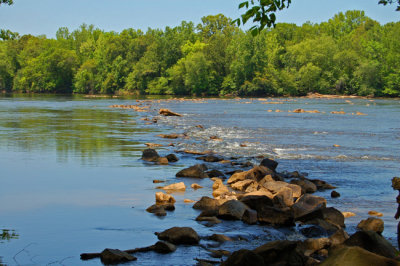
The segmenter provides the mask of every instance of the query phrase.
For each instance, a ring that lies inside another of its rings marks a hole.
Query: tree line
[[[280,96],[287,95],[297,96],[309,93],[386,96],[400,96],[400,22],[382,25],[366,16],[363,11],[347,11],[319,24],[306,23],[301,26],[279,22],[274,28],[264,30],[255,36],[238,28],[230,19],[221,14],[204,17],[199,25],[184,21],[178,26],[161,29],[149,29],[145,32],[133,29],[126,29],[119,33],[103,31],[91,25],[82,25],[72,32],[67,28],[61,28],[57,31],[55,40],[44,36],[20,35],[7,30],[0,30],[0,91],[11,92],[105,94],[198,95]]]

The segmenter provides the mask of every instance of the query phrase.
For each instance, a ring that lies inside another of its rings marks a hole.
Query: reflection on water
[[[19,237],[15,230],[5,229],[0,229],[1,230],[0,239],[0,244],[13,239],[18,239]]]

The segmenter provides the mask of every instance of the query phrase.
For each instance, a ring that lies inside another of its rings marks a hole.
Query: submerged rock
[[[165,157],[167,158],[169,162],[175,162],[179,161],[179,158],[174,154],[169,154]]]
[[[214,241],[222,243],[228,241],[233,241],[230,237],[220,234],[215,234],[211,235],[208,239]]]
[[[204,155],[206,156],[201,156],[196,158],[196,160],[202,160],[206,162],[219,162],[223,160],[223,158],[218,156],[212,155]]]
[[[173,252],[176,250],[176,246],[174,244],[164,241],[158,241],[154,246],[154,251],[158,253],[165,254]]]
[[[137,258],[123,251],[116,249],[106,249],[102,251],[100,255],[101,261],[105,264],[115,264],[122,263],[126,262],[133,261],[137,260]]]
[[[189,227],[174,227],[169,229],[168,229],[160,233],[156,233],[158,239],[167,241],[176,245],[183,244],[193,245],[198,244],[200,239],[196,231]]]

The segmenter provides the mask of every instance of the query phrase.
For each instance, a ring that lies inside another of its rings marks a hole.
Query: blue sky
[[[232,18],[238,18],[241,13],[238,9],[239,0],[14,0],[14,6],[0,5],[0,27],[21,33],[37,35],[44,34],[50,37],[54,37],[58,27],[67,27],[71,30],[78,28],[81,23],[92,24],[101,29],[108,31],[113,30],[118,32],[127,28],[141,29],[145,30],[149,27],[154,28],[162,28],[179,25],[182,20],[191,21],[199,23],[202,16],[221,13]],[[352,10],[356,9],[365,11],[366,15],[384,24],[388,22],[400,20],[400,12],[395,11],[395,5],[385,7],[377,4],[378,0],[293,0],[292,7],[278,14],[278,22],[287,22],[299,24],[309,21],[317,23],[327,20],[340,11]]]

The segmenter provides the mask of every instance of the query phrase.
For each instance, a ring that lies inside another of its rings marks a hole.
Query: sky
[[[163,29],[167,26],[173,27],[179,25],[183,20],[192,21],[196,24],[201,22],[201,17],[221,13],[233,19],[238,18],[243,11],[238,10],[238,5],[242,0],[14,0],[14,6],[0,5],[0,29],[7,29],[22,34],[45,35],[50,38],[54,38],[56,31],[61,27],[68,27],[71,31],[78,28],[82,23],[92,24],[103,30],[120,32],[124,29],[131,28],[145,30],[150,27]],[[308,21],[318,23],[328,20],[339,12],[344,12],[348,10],[364,10],[367,16],[383,24],[400,21],[400,12],[395,11],[396,5],[383,6],[377,4],[379,0],[292,0],[292,5],[287,9],[277,14],[277,22],[295,23],[300,25]]]

